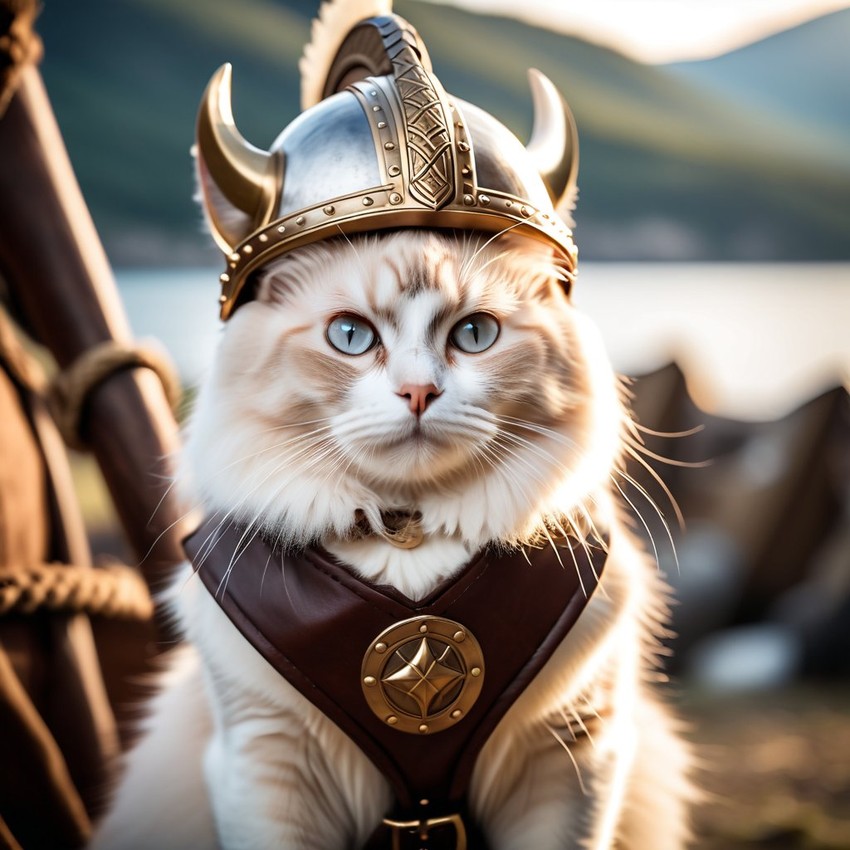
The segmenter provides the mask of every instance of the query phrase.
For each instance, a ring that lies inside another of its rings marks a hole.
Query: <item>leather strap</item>
[[[605,544],[567,546],[557,553],[550,548],[502,553],[484,551],[425,599],[413,602],[392,588],[365,583],[327,553],[317,549],[288,554],[240,526],[209,519],[183,545],[209,591],[240,631],[271,665],[355,741],[392,784],[405,819],[419,819],[419,801],[426,798],[440,815],[464,800],[476,757],[492,730],[559,645],[584,608],[605,565]],[[380,633],[397,622],[421,615],[443,617],[460,623],[478,639],[487,666],[480,696],[462,719],[451,727],[428,735],[408,734],[386,724],[368,706],[361,685],[362,658]]]

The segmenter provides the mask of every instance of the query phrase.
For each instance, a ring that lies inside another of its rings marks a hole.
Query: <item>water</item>
[[[821,391],[850,378],[850,264],[626,264],[584,263],[575,290],[575,303],[594,318],[601,331],[616,369],[627,375],[646,373],[675,358],[687,373],[691,393],[706,410],[745,419],[775,418]],[[140,337],[158,337],[169,350],[185,382],[197,383],[208,369],[221,327],[217,317],[218,269],[184,271],[124,271],[116,275],[134,333]]]

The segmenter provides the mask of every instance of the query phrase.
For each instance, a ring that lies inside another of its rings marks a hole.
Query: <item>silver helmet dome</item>
[[[323,98],[306,109],[286,127],[267,152],[248,144],[235,127],[230,106],[230,65],[221,67],[209,83],[197,120],[197,159],[206,212],[215,240],[227,257],[227,269],[221,276],[221,318],[227,319],[246,294],[245,285],[254,271],[291,249],[335,236],[406,227],[442,228],[490,232],[513,231],[550,244],[568,276],[575,270],[577,253],[570,230],[556,212],[556,207],[573,193],[578,159],[577,135],[570,111],[551,82],[537,71],[529,71],[536,117],[531,140],[525,147],[506,127],[482,109],[447,94],[432,71],[426,49],[415,30],[399,16],[389,15],[364,20],[349,31],[328,71]]]

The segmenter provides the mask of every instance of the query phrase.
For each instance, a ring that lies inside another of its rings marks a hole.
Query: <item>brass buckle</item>
[[[454,827],[456,835],[455,850],[467,850],[467,837],[462,818],[458,813],[449,816],[432,818],[426,820],[396,821],[385,818],[382,822],[392,830],[392,850],[401,850],[401,836],[403,830],[417,830],[419,840],[428,841],[429,830],[437,826],[450,824]]]

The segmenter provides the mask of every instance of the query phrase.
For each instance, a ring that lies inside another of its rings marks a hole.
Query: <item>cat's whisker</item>
[[[474,252],[469,258],[462,263],[458,273],[458,278],[461,282],[465,282],[472,264],[483,251],[497,239],[509,232],[521,226],[523,222],[517,222],[507,226],[494,234],[484,241]]]
[[[493,442],[505,451],[510,453],[539,484],[545,485],[547,479],[542,478],[543,472],[532,463],[532,459],[508,448],[504,441],[509,436],[502,432]],[[565,474],[570,474],[571,470],[567,465],[541,447],[532,444],[528,446],[520,446],[521,449],[530,449],[539,457],[547,462],[548,466],[562,469]]]
[[[473,454],[473,459],[477,461],[481,470],[480,479],[493,472],[498,466],[500,462],[500,457],[494,446],[489,443],[478,444]]]
[[[177,485],[177,479],[173,477],[172,478],[152,511],[148,519],[148,525],[152,523],[161,507]],[[174,523],[160,533],[142,559],[141,564],[145,561],[161,538],[162,536],[173,528],[176,523]]]
[[[577,508],[590,529],[591,533],[597,542],[597,544],[606,554],[609,550],[609,547],[603,534],[597,526],[593,515],[584,504],[579,504]]]
[[[279,451],[284,448],[303,442],[315,439],[318,435],[330,430],[331,426],[325,426],[302,434],[285,441],[271,444],[255,451],[237,458],[227,464],[219,467],[214,471],[208,474],[210,479],[218,477],[238,466],[265,454],[275,451]]]
[[[284,485],[283,483],[271,493],[262,509],[256,513],[253,519],[246,523],[245,528],[235,546],[229,562],[219,583],[216,593],[226,594],[228,583],[236,564],[242,557],[259,534],[263,524],[261,520],[263,515],[270,504],[278,495]]]
[[[537,423],[527,420],[509,416],[503,414],[493,415],[498,423],[510,426],[516,427],[536,433],[551,439],[557,442],[566,442],[575,446],[575,441],[566,435],[560,432]]]
[[[564,539],[574,565],[583,595],[587,598],[588,596],[587,590],[583,580],[576,556],[572,544],[568,535],[566,535]]]
[[[370,450],[370,446],[360,446],[352,453],[348,453],[347,461],[345,465],[339,472],[340,477],[343,479],[352,467],[357,468],[361,463],[362,459]],[[323,478],[323,482],[327,482],[335,470],[332,466]],[[340,460],[346,460],[344,451]]]
[[[536,453],[540,456],[560,464],[563,471],[570,471],[564,464],[541,443],[532,441],[510,431],[502,430],[499,436],[510,441],[515,445],[525,448]],[[570,441],[563,441],[560,443],[573,451],[577,451],[578,447]]]
[[[215,546],[217,545],[221,538],[219,533],[224,529],[231,519],[228,512],[220,516],[215,526],[205,538],[199,550],[198,555],[194,562],[195,571],[199,573],[215,550]]]
[[[581,693],[579,697],[587,710],[598,720],[602,723],[604,723],[605,719],[587,693]]]
[[[561,557],[559,549],[552,537],[549,531],[544,524],[542,527],[542,531],[555,555],[558,562],[564,570],[565,566]]]
[[[523,465],[537,483],[545,485],[547,481],[540,470],[533,466],[530,459],[513,450],[499,439],[505,435],[499,435],[493,442],[493,446],[499,446],[503,451],[511,456],[518,462]]]
[[[480,443],[473,448],[470,458],[476,469],[476,477],[478,481],[483,481],[488,472],[493,470],[492,465],[488,462],[490,458],[490,451],[488,443]]]
[[[588,796],[588,792],[586,788],[577,762],[569,747],[553,726],[547,722],[545,725],[548,731],[552,734],[555,739],[562,747],[567,754],[571,761],[575,770],[580,790],[583,796]]]
[[[509,448],[495,439],[488,445],[488,451],[494,462],[493,467],[500,470],[500,474],[510,483],[519,488],[521,494],[527,499],[532,498],[532,494],[527,492],[526,488],[529,483],[509,474],[510,470],[502,469],[506,465],[505,455],[511,455],[519,464],[527,469],[537,483],[543,483],[543,479],[541,479],[534,468],[529,464],[527,460],[518,455]]]
[[[233,517],[238,516],[239,512],[242,507],[258,489],[264,485],[269,479],[283,468],[287,458],[282,459],[273,459],[268,462],[268,470],[253,487],[243,494],[241,498],[235,500],[231,507],[221,518],[214,531],[210,533],[203,543],[196,566],[201,567],[213,550],[214,546],[207,547],[210,539]]]
[[[564,727],[564,731],[569,733],[571,743],[576,743],[578,739],[572,727],[572,723],[568,717],[564,706],[560,705],[557,708],[557,712],[563,721]]]
[[[633,478],[623,470],[615,467],[613,471],[634,487],[647,501],[651,507],[658,516],[664,528],[671,547],[674,560],[678,573],[679,565],[677,551],[671,529],[663,513],[647,491]]]
[[[653,536],[648,524],[641,513],[630,498],[626,494],[616,481],[612,474],[611,480],[618,491],[632,509],[635,515],[641,523],[646,531],[653,551],[656,566],[660,568],[660,562],[658,550]]]
[[[649,473],[662,489],[670,504],[674,511],[680,531],[685,531],[685,523],[684,516],[678,503],[673,494],[662,478],[650,464],[637,452],[632,447],[627,445],[625,449],[627,453]]]
[[[239,465],[265,454],[275,451],[279,451],[293,445],[311,440],[324,431],[329,431],[331,428],[324,428],[298,436],[282,442],[271,444],[234,460],[230,463],[219,468],[215,474],[220,475]]]
[[[562,533],[566,548],[569,552],[572,560],[582,593],[586,599],[589,597],[573,547],[570,541],[570,535],[558,524],[558,528]],[[560,555],[560,549],[551,536],[545,522],[542,522],[540,527],[542,533],[547,539],[551,547],[555,553],[558,561],[562,568],[566,568]],[[585,544],[585,551],[592,570],[598,585],[600,577],[596,574],[591,555]]]
[[[646,457],[653,459],[670,466],[692,469],[706,468],[712,465],[713,460],[695,461],[682,461],[665,457],[650,450],[641,442],[634,439],[627,433],[624,437],[624,442]]]
[[[654,430],[645,426],[633,419],[629,419],[630,427],[637,431],[656,437],[675,439],[692,436],[705,430],[705,424],[700,424],[686,430],[675,432],[667,432]]]
[[[245,530],[238,541],[230,558],[230,560],[218,585],[215,594],[216,598],[220,595],[224,596],[227,591],[227,587],[231,575],[236,564],[248,549],[250,543],[254,538],[254,534],[243,548],[243,542],[253,527],[252,521],[245,525]]]
[[[533,435],[543,437],[553,442],[575,445],[575,441],[567,435],[528,421],[502,415],[492,414],[492,421],[499,429],[499,433],[508,433],[519,439],[529,440],[529,438],[522,435],[516,431],[526,431]]]
[[[557,469],[568,475],[574,471],[565,462],[548,451],[542,446],[523,440],[516,435],[506,432],[501,432],[498,439],[510,441],[514,445],[521,449],[527,450],[548,464],[552,464]],[[530,461],[529,458],[529,468],[531,468]]]
[[[301,420],[293,422],[286,422],[254,432],[254,436],[261,436],[283,430],[295,428],[302,428],[311,425],[329,422],[333,419],[332,415],[311,420]]]
[[[330,481],[331,476],[338,473],[338,478],[343,478],[358,458],[360,457],[364,450],[363,448],[358,449],[353,453],[347,453],[342,447],[337,445],[321,462],[328,464],[320,480],[320,485],[323,486]],[[340,469],[344,461],[345,466]]]
[[[571,705],[568,709],[570,714],[575,720],[594,749],[596,748],[596,743],[587,726],[583,720],[580,714],[579,715]]]
[[[366,266],[360,253],[354,243],[341,226],[337,225],[337,228],[354,255],[364,280],[368,280],[370,276]]]
[[[556,526],[563,536],[570,553],[583,592],[587,597],[587,593],[575,553],[570,542],[570,535],[556,519],[552,518]],[[573,534],[584,549],[590,567],[598,583],[599,578],[593,565],[593,557],[586,540],[577,531],[573,530]],[[539,533],[546,537],[556,554],[560,563],[563,566],[557,546],[551,537],[545,520],[539,524]],[[532,476],[542,483],[542,479],[537,476],[526,460],[502,444],[501,448],[513,456],[521,463],[525,463],[527,471],[531,471]]]
[[[160,532],[154,539],[148,549],[138,562],[137,566],[140,567],[146,562],[162,539],[174,529],[181,524],[202,507],[202,502],[189,508],[170,523],[164,528]]]
[[[312,472],[316,467],[336,458],[343,459],[344,453],[341,447],[335,443],[330,443],[312,454],[306,464],[298,469],[302,475]]]
[[[597,585],[601,584],[599,575],[594,564],[593,554],[589,543],[587,539],[584,535],[578,535],[577,538],[585,554],[589,566]],[[602,549],[607,553],[607,548],[603,543]],[[601,589],[601,593],[606,594],[604,586]]]
[[[195,573],[200,572],[208,558],[212,553],[219,540],[219,533],[222,529],[227,521],[229,512],[223,513],[220,511],[215,511],[210,518],[212,522],[216,517],[220,517],[215,525],[204,538],[198,549],[198,556],[193,562],[193,568]]]
[[[470,267],[460,272],[459,277],[460,281],[465,281],[467,277],[474,275],[472,274],[482,275],[492,264],[503,260],[512,253],[508,250],[491,255],[485,262],[476,264],[473,269],[470,262]]]

